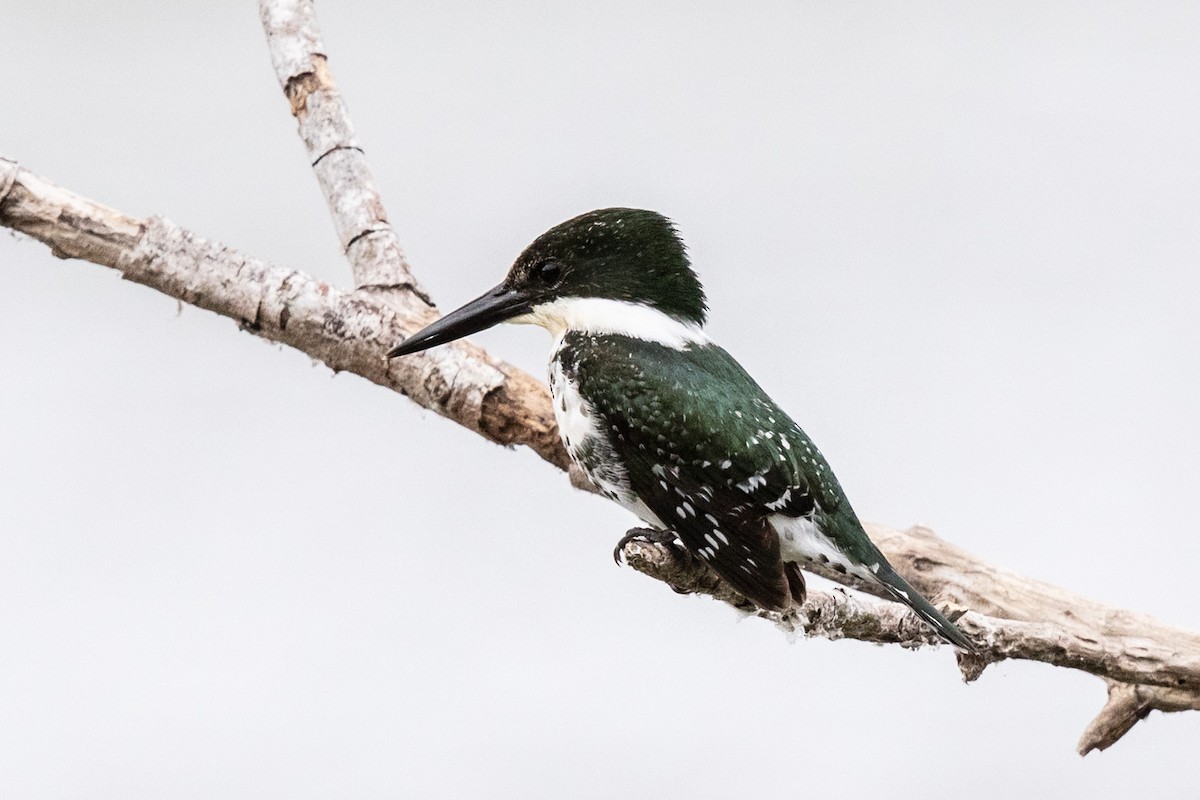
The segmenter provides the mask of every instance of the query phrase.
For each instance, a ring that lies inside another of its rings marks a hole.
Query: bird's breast
[[[549,374],[549,385],[553,401],[555,415],[561,438],[571,458],[579,463],[583,455],[594,446],[594,440],[600,433],[600,422],[592,412],[590,407],[582,397],[575,381],[565,373],[562,363],[559,359],[555,358],[550,361]]]
[[[550,361],[548,379],[556,420],[561,438],[571,459],[584,471],[605,496],[632,511],[646,522],[661,527],[662,523],[631,490],[628,472],[619,457],[608,434],[607,424],[581,393],[575,376],[568,371],[556,354]]]

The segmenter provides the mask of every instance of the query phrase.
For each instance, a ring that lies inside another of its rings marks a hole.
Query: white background
[[[856,797],[1197,797],[1200,714],[1154,715],[1111,751],[1078,759],[1074,743],[1105,697],[1100,680],[1033,664],[1000,665],[964,687],[948,648],[916,654],[846,642],[788,641],[771,627],[613,566],[609,551],[632,519],[617,507],[578,492],[528,452],[507,452],[354,376],[338,375],[89,263],[57,261],[37,243],[0,235],[0,795],[9,798],[87,797]],[[1200,440],[1200,8],[1195,4],[563,4],[345,2],[320,5],[326,46],[397,230],[419,276],[447,311],[495,283],[528,240],[564,218],[607,204],[652,207],[677,220],[711,297],[711,330],[821,444],[863,518],[900,527],[919,521],[990,561],[1182,626],[1200,628],[1196,494]],[[351,280],[266,53],[253,2],[6,2],[0,151],[66,187],[137,216],[156,213],[250,253],[345,285]],[[513,327],[478,336],[496,355],[543,374],[545,334]]]

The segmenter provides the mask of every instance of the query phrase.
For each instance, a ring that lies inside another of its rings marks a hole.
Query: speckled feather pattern
[[[572,456],[604,491],[651,523],[675,529],[686,546],[708,562],[734,586],[765,608],[785,607],[788,593],[782,561],[804,560],[822,555],[805,532],[841,538],[835,550],[847,565],[879,562],[880,555],[860,528],[828,464],[801,429],[779,409],[732,357],[714,343],[695,344],[678,350],[630,336],[568,332],[552,360],[551,385],[565,441]],[[783,527],[772,523],[799,520],[804,525]]]

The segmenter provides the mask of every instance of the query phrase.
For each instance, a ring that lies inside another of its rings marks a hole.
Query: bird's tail
[[[942,637],[951,643],[967,652],[977,652],[976,646],[970,642],[958,628],[916,590],[885,561],[881,561],[879,570],[873,575],[895,599],[907,605]]]

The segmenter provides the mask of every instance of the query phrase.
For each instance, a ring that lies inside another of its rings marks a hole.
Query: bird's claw
[[[622,564],[624,548],[632,542],[640,542],[663,545],[673,557],[684,565],[690,563],[692,558],[690,552],[682,545],[674,531],[648,528],[633,528],[628,531],[618,542],[613,552],[614,561],[618,566]]]

